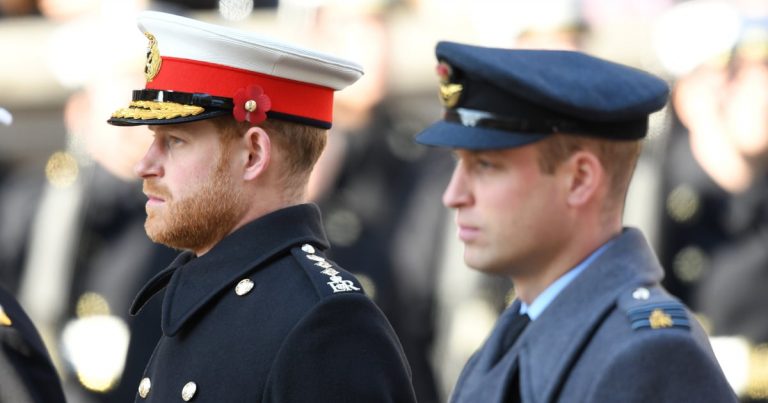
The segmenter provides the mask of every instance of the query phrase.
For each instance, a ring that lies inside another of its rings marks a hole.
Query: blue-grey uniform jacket
[[[397,338],[384,315],[364,293],[356,279],[323,256],[322,250],[327,248],[319,211],[315,205],[299,205],[273,212],[246,225],[224,239],[210,251],[197,259],[184,252],[165,270],[148,283],[138,296],[132,308],[134,313],[156,292],[165,287],[161,324],[163,334],[138,386],[137,402],[310,402],[335,402],[406,403],[415,402],[408,365]]]
[[[32,322],[14,297],[4,289],[0,288],[0,403],[64,403],[65,399],[59,378],[41,338]]]
[[[536,320],[530,323],[511,348],[499,359],[494,359],[492,351],[501,330],[495,329],[485,344],[467,363],[453,393],[451,403],[499,403],[514,400],[509,397],[515,395],[515,376],[519,381],[519,396],[524,403],[567,402],[591,403],[674,402],[737,402],[736,398],[717,363],[706,335],[687,308],[659,286],[663,271],[641,232],[627,228],[619,237],[555,298]],[[521,302],[517,301],[509,309],[517,310]]]

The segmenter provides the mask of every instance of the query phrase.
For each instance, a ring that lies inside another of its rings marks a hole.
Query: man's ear
[[[244,163],[243,180],[252,180],[257,178],[265,173],[270,163],[272,152],[271,142],[268,133],[260,127],[255,126],[248,129],[243,138],[244,146]]]
[[[567,182],[567,204],[574,207],[583,206],[595,197],[606,177],[604,168],[596,155],[589,151],[581,150],[572,154],[561,168],[567,170],[566,174]]]

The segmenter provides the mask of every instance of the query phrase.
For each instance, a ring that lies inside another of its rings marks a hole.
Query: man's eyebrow
[[[150,130],[156,135],[176,135],[183,134],[185,130],[181,130],[180,128],[169,125],[153,125],[155,126],[150,126]]]

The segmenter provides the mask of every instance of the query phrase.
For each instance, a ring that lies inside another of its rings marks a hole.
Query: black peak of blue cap
[[[644,71],[574,51],[490,48],[450,42],[439,42],[436,49],[437,58],[443,67],[439,72],[442,83],[441,90],[446,112],[445,118],[419,135],[417,141],[424,144],[472,148],[498,148],[519,146],[535,141],[553,133],[564,133],[596,136],[617,139],[638,139],[646,135],[648,115],[663,108],[668,99],[669,87],[665,81]]]

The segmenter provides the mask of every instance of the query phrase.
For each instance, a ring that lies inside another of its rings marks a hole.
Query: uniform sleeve
[[[33,324],[21,307],[8,293],[0,289],[0,311],[4,316],[5,322],[0,324],[0,403],[44,402],[49,403],[63,403],[65,400],[60,381],[42,341]]]
[[[9,358],[5,353],[4,349],[0,349],[0,403],[9,403],[13,402],[22,403],[33,403],[32,399],[27,390],[26,386],[13,366]]]
[[[267,380],[264,402],[360,403],[415,403],[409,367],[398,340],[383,314],[365,295],[354,293],[336,295],[326,298],[304,317],[289,334],[278,353]]]
[[[631,403],[649,402],[668,403],[691,402],[711,402],[726,403],[738,401],[717,363],[696,344],[687,332],[675,330],[663,330],[635,338],[616,354],[607,370],[602,372],[593,395],[586,401]]]

